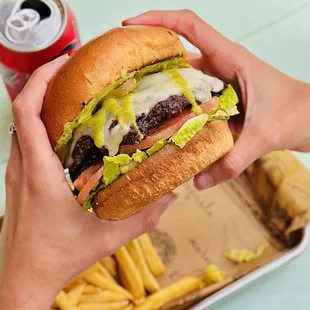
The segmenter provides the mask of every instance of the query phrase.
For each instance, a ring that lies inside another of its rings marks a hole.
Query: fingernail
[[[56,62],[63,62],[63,61],[68,59],[69,57],[69,55],[67,54],[65,54],[59,57],[54,60]]]
[[[206,173],[201,174],[196,177],[195,184],[197,189],[199,190],[203,190],[208,188],[214,185],[215,183],[213,178],[208,172],[204,172]]]
[[[173,193],[170,193],[160,199],[160,203],[161,203],[167,206],[167,207],[171,205],[177,198],[177,195]]]
[[[129,22],[134,18],[129,18],[127,19],[126,19],[122,21],[122,25],[125,26],[131,23]]]
[[[138,18],[143,15],[143,13],[135,16],[133,16],[128,18],[122,21],[122,24],[126,23],[124,24],[126,24],[130,23],[129,24],[131,23]]]

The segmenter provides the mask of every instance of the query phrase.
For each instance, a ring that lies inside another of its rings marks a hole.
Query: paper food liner
[[[157,229],[150,234],[154,243],[167,268],[165,275],[159,278],[160,285],[164,287],[187,276],[202,276],[207,265],[215,264],[227,274],[225,280],[190,294],[165,306],[164,309],[185,309],[219,290],[242,276],[276,258],[295,245],[301,240],[303,228],[309,219],[310,201],[310,174],[300,162],[288,151],[280,151],[268,155],[258,160],[238,178],[201,192],[195,190],[191,180],[175,190],[179,197],[175,203],[162,217]],[[268,245],[262,256],[248,263],[238,264],[228,260],[225,256],[225,252],[231,248],[244,249],[254,251],[262,244]]]

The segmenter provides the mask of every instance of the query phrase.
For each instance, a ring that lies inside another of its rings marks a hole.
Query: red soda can
[[[66,3],[62,0],[0,0],[0,72],[12,102],[21,91],[32,73],[40,66],[64,54],[71,54],[78,49],[81,45],[76,19],[72,11]]]

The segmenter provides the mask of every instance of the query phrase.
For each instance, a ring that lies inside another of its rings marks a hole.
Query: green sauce
[[[188,82],[181,74],[177,69],[173,69],[171,70],[166,70],[165,72],[169,74],[171,78],[171,79],[182,91],[184,96],[192,106],[192,110],[196,115],[202,114],[202,110],[201,109],[198,105],[196,101],[193,93],[188,83]]]
[[[132,93],[131,93],[127,95],[121,100],[122,111],[121,114],[121,118],[118,120],[126,123],[128,122],[130,123],[133,129],[137,130],[138,127],[137,127],[135,114],[133,109],[132,98]]]
[[[101,109],[105,110],[116,116],[120,114],[121,110],[121,107],[118,103],[116,99],[112,98],[107,98],[103,103]]]
[[[104,127],[106,119],[106,109],[100,109],[93,117],[88,120],[78,127],[77,131],[81,131],[88,127],[92,127],[93,131],[94,142],[97,148],[102,148],[103,146],[103,137],[104,139],[102,127],[103,128]]]

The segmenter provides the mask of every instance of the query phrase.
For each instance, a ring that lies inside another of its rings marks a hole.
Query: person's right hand
[[[187,10],[180,11],[151,11],[125,21],[122,25],[129,25],[138,24],[164,26],[183,36],[201,51],[201,55],[189,54],[189,62],[196,68],[208,74],[218,77],[227,83],[231,83],[238,91],[242,106],[238,108],[243,112],[237,117],[232,117],[230,123],[233,133],[239,136],[232,151],[206,170],[195,177],[195,184],[198,189],[204,189],[228,179],[237,176],[249,165],[255,160],[268,152],[279,149],[295,149],[301,151],[310,151],[310,116],[309,112],[310,94],[310,89],[309,85],[296,80],[284,74],[257,58],[242,46],[227,39],[192,12]]]

